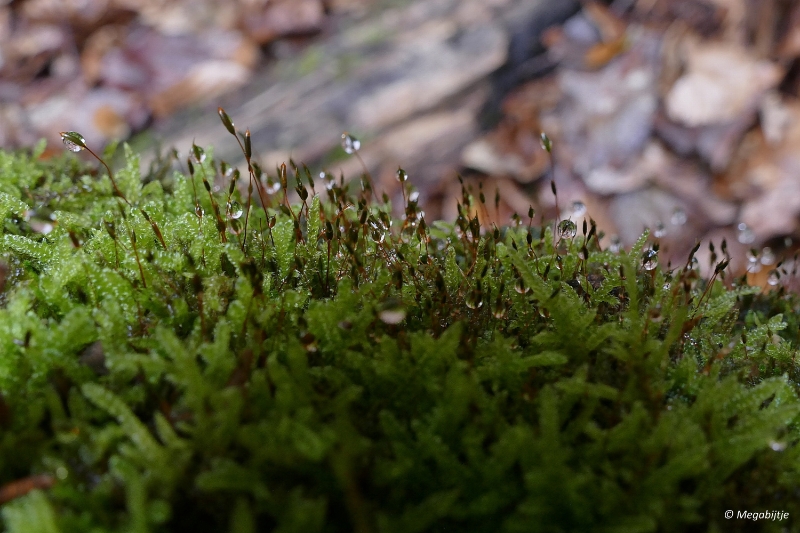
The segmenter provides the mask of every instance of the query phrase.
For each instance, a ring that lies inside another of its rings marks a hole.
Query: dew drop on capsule
[[[777,286],[780,280],[780,275],[777,270],[772,270],[769,274],[767,279],[767,283],[771,286]]]
[[[757,273],[761,271],[760,259],[757,253],[753,253],[753,251],[748,252],[747,261],[747,266],[746,271],[749,273]]]
[[[474,310],[480,308],[483,304],[483,300],[481,292],[477,290],[473,290],[466,296],[465,303],[467,307]]]
[[[398,182],[403,183],[407,181],[408,180],[408,176],[407,172],[403,169],[399,167],[396,173],[396,178]]]
[[[419,199],[420,194],[419,191],[413,191],[409,196],[409,201],[412,202],[417,202]]]
[[[771,265],[775,263],[776,258],[774,253],[770,247],[765,247],[762,249],[760,261],[762,265]]]
[[[772,450],[776,452],[781,452],[785,450],[787,446],[788,445],[784,442],[776,441],[770,441],[769,445]]]
[[[232,219],[239,219],[243,214],[243,209],[241,205],[237,201],[233,201],[228,203],[227,207],[228,209],[229,217]]]
[[[576,218],[581,217],[586,213],[587,209],[585,204],[581,201],[574,201],[571,207],[572,211],[571,216]]]
[[[552,141],[549,137],[545,132],[541,132],[540,136],[540,140],[542,148],[547,152],[550,153],[552,152]]]
[[[195,164],[200,165],[206,160],[206,155],[203,149],[197,146],[194,146],[192,152],[192,159]]]
[[[665,225],[663,223],[659,221],[655,226],[654,235],[657,238],[662,238],[666,236],[667,232]]]
[[[530,291],[529,290],[525,285],[524,281],[520,278],[518,278],[515,283],[514,288],[517,293],[521,294],[525,294]]]
[[[676,207],[673,211],[670,221],[672,225],[679,226],[683,226],[687,221],[687,216],[684,210],[680,207]]]
[[[656,251],[651,249],[643,251],[642,258],[642,266],[645,270],[650,271],[654,270],[658,264],[658,256]]]
[[[492,309],[492,313],[495,318],[499,319],[503,319],[506,315],[506,307],[505,303],[498,299],[493,305]]]
[[[749,244],[755,242],[755,236],[751,229],[743,222],[738,224],[737,229],[738,229],[737,238],[738,241],[743,244]]]
[[[266,187],[265,189],[267,194],[272,195],[277,193],[280,189],[281,188],[279,183],[276,183],[268,182]]]
[[[615,254],[619,253],[621,249],[621,242],[620,237],[616,235],[612,235],[610,238],[609,252],[610,251]]]
[[[560,222],[558,226],[558,230],[561,238],[565,238],[569,239],[574,237],[577,233],[577,227],[575,223],[570,220],[566,219]]]
[[[81,141],[81,143],[85,145],[85,139],[81,136],[75,132],[62,132],[61,135],[62,141],[65,146],[68,150],[76,153],[81,151],[85,148],[74,141],[69,137],[73,137],[76,139]]]
[[[406,315],[405,309],[400,308],[395,309],[389,309],[381,311],[378,315],[381,321],[387,324],[394,325],[398,324],[403,321]]]
[[[344,151],[348,154],[352,154],[358,151],[361,146],[361,142],[356,138],[348,133],[342,133],[342,140],[341,144]]]

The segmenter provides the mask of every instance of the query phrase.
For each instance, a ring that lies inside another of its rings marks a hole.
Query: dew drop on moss
[[[566,219],[561,221],[558,225],[558,230],[561,238],[565,238],[569,239],[574,237],[577,233],[577,227],[575,223],[570,220]]]
[[[474,310],[480,308],[483,304],[483,300],[482,293],[477,290],[473,290],[466,296],[465,303],[467,307]]]
[[[609,252],[610,251],[615,254],[619,253],[621,249],[621,241],[618,235],[612,235],[610,238]]]
[[[193,147],[191,155],[193,163],[200,165],[206,160],[206,155],[204,150],[198,146],[193,145]]]
[[[787,446],[788,445],[784,442],[776,441],[770,441],[769,445],[772,450],[776,452],[781,452],[785,450]]]
[[[643,251],[642,258],[642,266],[645,270],[650,271],[654,270],[658,264],[658,256],[656,251],[651,249]]]
[[[502,319],[506,316],[507,308],[506,303],[500,300],[497,300],[492,307],[492,313],[494,317],[498,319]]]
[[[243,214],[243,209],[241,205],[237,201],[233,201],[228,203],[227,208],[229,214],[229,218],[234,219],[239,219]]]
[[[760,258],[758,254],[755,250],[751,250],[747,256],[747,264],[746,271],[749,273],[757,273],[761,271],[761,265]]]
[[[67,149],[73,152],[79,152],[83,150],[85,146],[85,139],[81,135],[76,132],[61,132],[61,137],[63,143]]]
[[[378,315],[381,321],[387,324],[394,325],[398,324],[403,321],[406,315],[405,309],[400,308],[394,309],[388,309],[381,311]]]
[[[526,286],[524,282],[521,278],[520,278],[516,280],[514,287],[515,291],[520,294],[525,294],[530,291],[529,290]]]
[[[67,149],[73,152],[79,152],[83,150],[83,147],[80,146],[76,144],[70,140],[66,138],[62,139],[62,140]]]
[[[770,247],[765,247],[762,249],[760,261],[762,265],[766,265],[766,266],[774,264],[776,260],[775,254]]]
[[[358,151],[361,146],[361,142],[356,138],[348,133],[343,133],[342,136],[342,142],[341,142],[343,150],[348,154],[352,154]]]
[[[740,243],[745,244],[749,244],[755,242],[755,236],[751,229],[743,222],[738,224],[737,228],[738,230],[737,235],[737,239]]]
[[[673,211],[670,221],[672,225],[679,226],[683,226],[687,221],[687,216],[684,210],[678,207]]]

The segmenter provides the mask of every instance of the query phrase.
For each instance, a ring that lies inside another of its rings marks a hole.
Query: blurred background
[[[57,132],[77,130],[96,148],[122,138],[142,150],[144,171],[172,147],[185,159],[193,143],[214,148],[217,157],[241,166],[242,154],[217,117],[217,106],[224,107],[239,129],[251,129],[255,156],[268,174],[290,157],[318,171],[357,178],[363,171],[360,160],[341,149],[341,134],[346,131],[361,140],[360,156],[377,185],[399,205],[402,197],[395,173],[402,165],[418,192],[427,219],[455,219],[460,175],[467,186],[488,199],[479,216],[505,225],[516,212],[526,220],[529,206],[540,216],[595,220],[605,235],[603,246],[630,245],[646,227],[662,246],[662,261],[681,262],[700,238],[699,264],[706,272],[712,262],[710,242],[721,259],[724,239],[735,273],[749,272],[752,283],[768,284],[780,260],[786,280],[797,247],[800,201],[800,2],[789,0],[548,0],[0,0],[0,147],[28,147],[43,137],[49,142],[44,157],[64,151]],[[541,131],[553,141],[552,155],[541,148]],[[558,206],[549,186],[552,179],[558,187]]]

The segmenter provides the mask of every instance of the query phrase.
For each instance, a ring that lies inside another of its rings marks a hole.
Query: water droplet
[[[320,171],[318,177],[321,180],[326,180],[328,176],[325,171]]]
[[[577,227],[575,223],[570,220],[566,219],[561,221],[558,225],[558,230],[561,237],[562,238],[572,239],[577,233]]]
[[[552,149],[552,142],[548,135],[544,132],[541,132],[540,137],[541,145],[543,149],[549,153],[551,153]]]
[[[191,154],[192,160],[195,164],[200,165],[206,160],[206,155],[203,149],[198,146],[194,145]]]
[[[615,254],[619,253],[621,250],[621,242],[620,237],[616,235],[612,235],[610,238],[609,251]]]
[[[665,225],[662,222],[658,221],[655,227],[654,234],[655,238],[662,238],[666,236],[667,232]]]
[[[492,313],[495,318],[499,319],[503,319],[506,315],[507,307],[503,301],[499,299],[497,299],[494,304],[492,308]]]
[[[514,288],[517,293],[521,294],[525,294],[530,291],[530,289],[526,287],[526,286],[524,282],[521,278],[518,278],[515,283]]]
[[[420,194],[419,191],[413,191],[408,197],[410,202],[417,202],[419,198]]]
[[[571,217],[577,218],[582,216],[586,213],[587,209],[585,204],[581,201],[574,201],[572,204],[572,212]]]
[[[31,220],[29,223],[31,228],[33,231],[41,234],[46,235],[52,232],[54,228],[53,224],[49,222],[37,220]]]
[[[373,239],[376,243],[381,244],[385,241],[385,232],[377,229],[376,229],[372,231],[372,235]]]
[[[408,180],[408,175],[406,171],[401,168],[399,168],[396,173],[396,178],[398,182],[403,183]]]
[[[195,213],[197,217],[202,218],[204,214],[204,210],[199,204],[195,206]]]
[[[280,184],[281,183],[277,183],[269,182],[268,180],[265,190],[267,194],[271,195],[275,194],[281,189]]]
[[[352,154],[358,151],[361,146],[361,142],[356,138],[348,133],[342,133],[342,140],[341,144],[344,151],[348,154]]]
[[[28,223],[32,231],[45,235],[49,234],[53,231],[54,227],[55,218],[53,214],[46,210],[45,211],[27,210],[23,216],[24,220]]]
[[[83,147],[80,146],[76,144],[72,141],[66,138],[63,138],[62,141],[64,145],[65,145],[67,149],[73,152],[79,152],[83,150]]]
[[[243,229],[238,219],[231,219],[229,224],[228,225],[228,232],[234,235],[240,235]]]
[[[663,290],[667,291],[671,289],[671,283],[668,281],[663,284]]]
[[[679,226],[684,225],[687,221],[687,216],[684,210],[680,207],[676,207],[673,211],[672,215],[670,220],[672,225]]]
[[[404,320],[406,314],[405,309],[399,308],[397,309],[389,309],[381,311],[378,315],[381,321],[387,324],[394,325],[398,324]]]
[[[779,284],[780,280],[780,275],[778,271],[776,270],[772,270],[769,274],[767,279],[767,283],[771,286],[775,286]]]
[[[63,143],[67,149],[73,152],[79,152],[85,148],[85,144],[86,142],[83,136],[76,132],[72,131],[68,131],[66,132],[61,132],[60,134]]]
[[[474,310],[480,308],[483,304],[483,296],[481,292],[476,289],[470,292],[465,299],[465,303],[467,307]]]
[[[747,267],[746,269],[748,273],[756,273],[761,271],[761,267],[759,255],[755,250],[748,251],[747,260]]]
[[[243,214],[243,209],[241,205],[236,201],[231,201],[233,202],[228,202],[227,207],[228,214],[229,218],[234,219],[239,219]]]
[[[738,241],[743,244],[749,244],[755,242],[755,236],[751,229],[743,222],[738,224],[737,229],[738,229],[737,238]]]
[[[771,265],[775,263],[776,259],[775,255],[770,247],[763,247],[761,254],[761,258],[760,260],[762,265]]]
[[[642,266],[645,270],[650,271],[654,270],[658,264],[658,255],[656,251],[651,249],[643,251],[642,258]]]
[[[784,442],[776,441],[769,441],[769,446],[773,451],[780,452],[784,451],[788,445]]]
[[[699,270],[700,266],[700,263],[697,257],[692,257],[691,260],[687,266],[688,270],[692,270],[694,271]]]

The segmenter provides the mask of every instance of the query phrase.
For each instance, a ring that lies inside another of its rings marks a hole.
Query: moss
[[[10,532],[192,532],[665,531],[781,529],[787,522],[724,520],[725,510],[778,510],[799,516],[797,297],[785,294],[757,295],[757,288],[724,286],[724,260],[712,280],[701,280],[693,269],[644,269],[653,251],[645,236],[628,252],[601,250],[593,224],[571,237],[555,234],[552,226],[481,227],[476,213],[485,207],[465,189],[456,221],[428,224],[413,201],[406,202],[402,219],[391,221],[391,206],[375,203],[368,178],[359,194],[348,194],[341,182],[313,180],[306,169],[281,169],[275,195],[258,185],[242,197],[236,182],[253,182],[215,162],[211,151],[195,147],[184,172],[140,178],[137,155],[127,149],[125,166],[113,177],[65,157],[43,162],[37,152],[0,153],[1,277],[0,322],[0,474],[3,528]],[[238,137],[249,160],[247,136]]]

